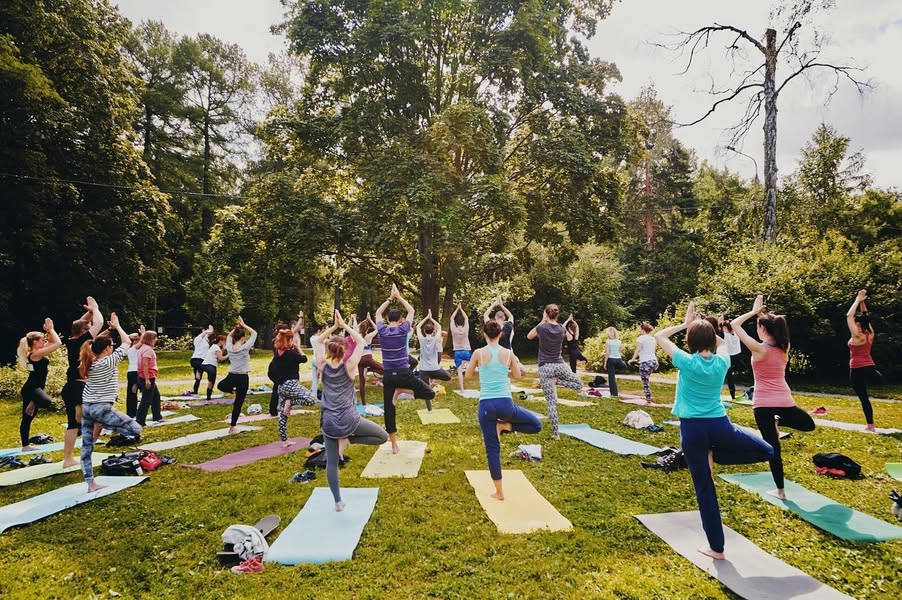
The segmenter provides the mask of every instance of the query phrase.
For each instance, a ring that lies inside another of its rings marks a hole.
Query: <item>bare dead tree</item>
[[[678,126],[692,126],[705,120],[722,105],[734,102],[745,102],[745,108],[739,122],[729,129],[729,146],[739,146],[750,129],[764,111],[764,162],[765,208],[764,238],[771,243],[776,242],[776,225],[777,177],[776,154],[778,99],[788,84],[801,76],[807,77],[816,70],[826,71],[834,76],[832,88],[827,91],[826,103],[837,92],[842,81],[850,82],[861,95],[872,84],[857,77],[864,70],[854,65],[838,64],[821,59],[821,53],[826,41],[824,35],[815,30],[807,44],[800,39],[800,33],[806,25],[811,26],[810,16],[816,12],[832,8],[836,0],[798,0],[782,5],[770,14],[771,22],[783,22],[782,39],[778,41],[778,30],[771,26],[765,31],[763,40],[759,40],[740,27],[717,23],[689,32],[680,33],[681,40],[673,46],[662,46],[689,55],[684,73],[689,71],[697,54],[708,49],[715,37],[726,40],[726,58],[732,62],[731,84],[724,88],[716,88],[713,82],[708,91],[715,99],[707,111],[698,118]],[[777,68],[780,63],[789,68],[789,74],[778,83]],[[737,69],[737,60],[751,62],[752,68]],[[747,51],[751,51],[753,56],[761,55],[759,65],[754,58],[748,59]]]

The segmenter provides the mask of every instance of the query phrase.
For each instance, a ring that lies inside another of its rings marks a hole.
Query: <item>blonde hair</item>
[[[617,329],[615,327],[611,326],[606,329],[606,332],[611,339],[616,339],[619,333]]]
[[[20,339],[17,350],[17,355],[18,363],[21,368],[27,368],[27,361],[34,343],[36,340],[43,338],[43,334],[41,332],[33,331],[28,333]]]

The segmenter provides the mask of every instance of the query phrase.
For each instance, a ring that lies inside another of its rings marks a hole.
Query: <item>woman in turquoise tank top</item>
[[[504,500],[500,456],[500,439],[502,434],[511,432],[538,433],[542,427],[540,422],[534,414],[514,404],[510,387],[510,377],[520,378],[522,371],[519,361],[512,351],[502,347],[499,343],[503,331],[501,325],[495,319],[484,323],[484,335],[487,345],[474,352],[466,371],[466,377],[472,377],[479,370],[480,392],[478,410],[478,418],[483,435],[490,474],[496,489],[492,497],[498,500]]]

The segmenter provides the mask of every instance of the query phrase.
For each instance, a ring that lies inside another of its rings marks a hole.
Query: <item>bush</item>
[[[193,342],[194,336],[188,333],[181,336],[173,337],[162,335],[158,337],[155,347],[155,351],[184,351],[189,349],[193,350]]]
[[[606,332],[602,332],[600,335],[585,339],[583,343],[583,352],[587,359],[587,367],[600,372],[604,372],[604,355],[606,342],[609,338]],[[629,360],[635,351],[636,345],[636,340],[641,333],[638,324],[625,326],[623,330],[618,329],[620,338],[622,342],[621,353],[624,361]],[[656,330],[682,323],[682,309],[679,314],[679,319],[675,314],[675,310],[671,308],[660,315],[654,325]],[[657,346],[656,355],[661,369],[668,369],[672,367],[671,360],[661,348]],[[682,333],[672,338],[677,345],[682,345]]]
[[[65,375],[67,366],[66,350],[64,346],[51,355],[47,383],[44,390],[53,398],[57,409],[64,406],[59,396],[66,379]],[[0,367],[0,398],[13,398],[20,400],[20,394],[21,388],[27,378],[27,371],[14,365]]]

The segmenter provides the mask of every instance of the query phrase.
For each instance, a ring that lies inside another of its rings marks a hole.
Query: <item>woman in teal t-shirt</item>
[[[724,341],[716,335],[714,328],[709,322],[699,318],[695,311],[694,303],[690,303],[683,324],[663,329],[655,334],[655,340],[673,360],[673,365],[679,368],[673,414],[680,418],[681,445],[693,482],[702,523],[709,545],[698,550],[715,559],[724,560],[724,535],[713,478],[713,463],[726,464],[748,464],[768,461],[773,455],[773,448],[762,439],[745,433],[734,426],[727,417],[719,394],[731,360]],[[674,334],[687,329],[688,353],[678,348],[669,338]]]

